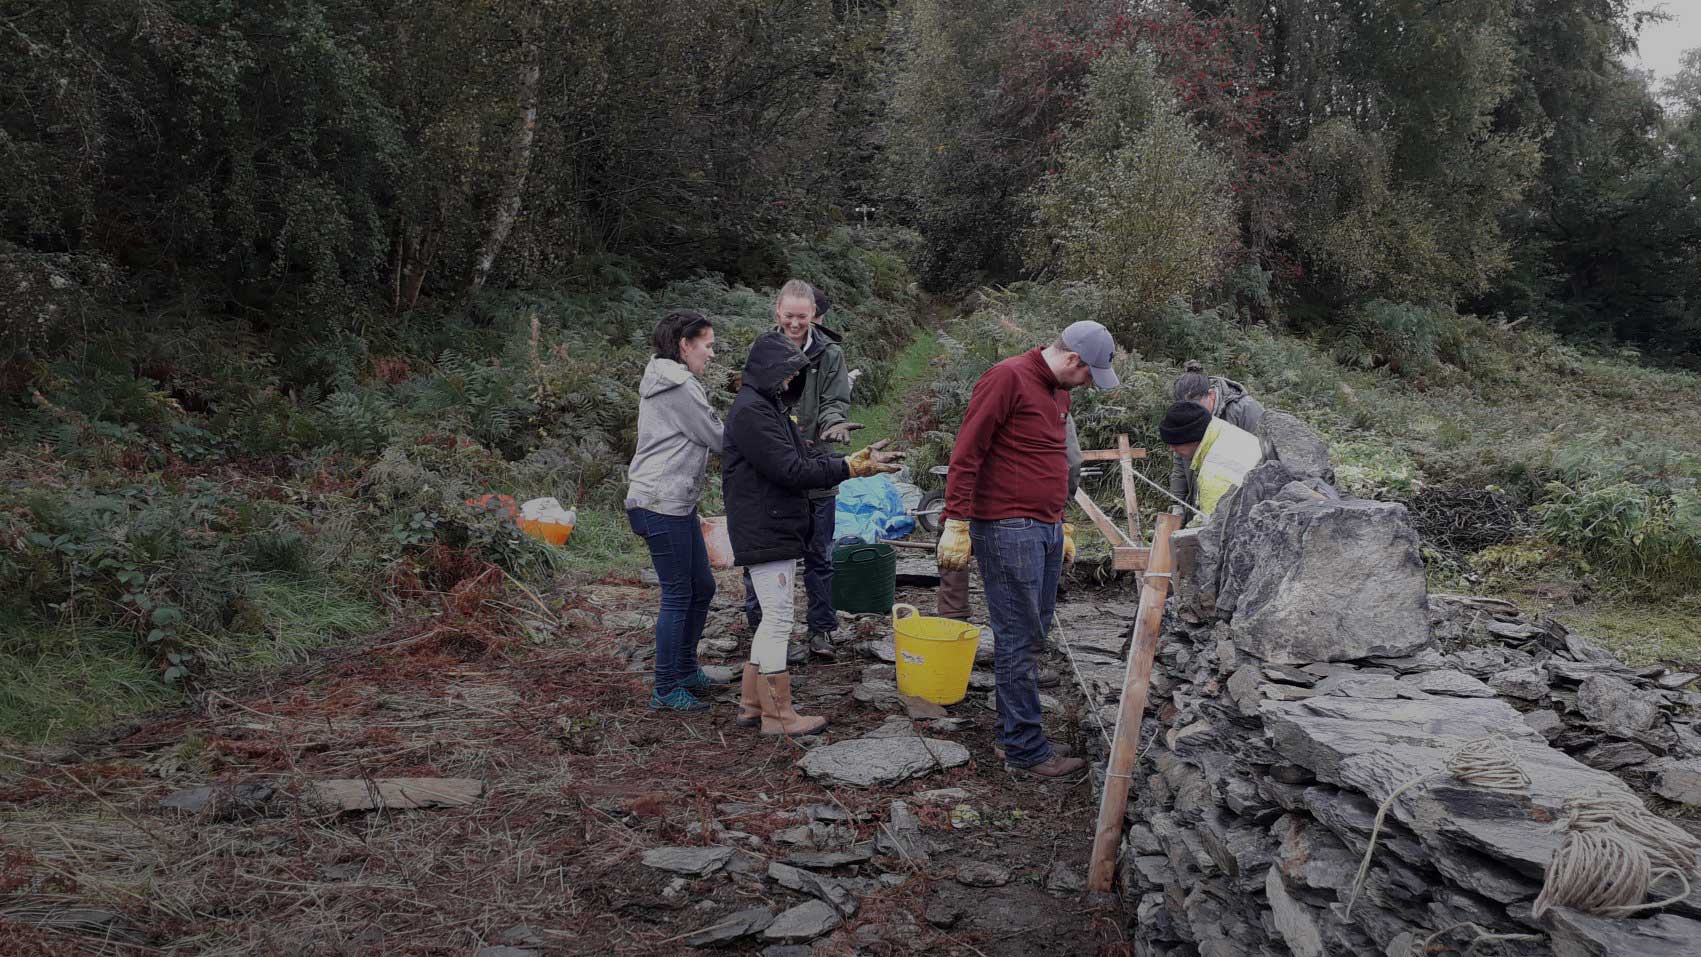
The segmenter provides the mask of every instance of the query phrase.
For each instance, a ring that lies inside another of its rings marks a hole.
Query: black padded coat
[[[750,349],[740,389],[726,417],[722,452],[723,490],[729,535],[736,565],[746,566],[803,557],[809,520],[809,490],[832,487],[850,477],[845,459],[809,445],[787,413],[781,384],[808,363],[804,353],[776,330],[760,335]]]

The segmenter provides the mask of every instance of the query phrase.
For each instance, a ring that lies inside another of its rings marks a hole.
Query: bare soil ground
[[[961,787],[981,820],[955,829],[947,805],[914,807],[937,850],[926,863],[889,855],[822,874],[885,880],[844,926],[813,943],[813,954],[1055,955],[1127,953],[1128,908],[1045,887],[1055,863],[1083,877],[1098,797],[1088,780],[1045,784],[1013,779],[992,754],[993,716],[979,691],[949,710],[974,726],[950,736],[972,752],[970,764],[879,791],[823,786],[793,767],[806,745],[736,727],[730,692],[705,715],[683,716],[648,711],[646,648],[658,593],[637,581],[604,579],[535,600],[487,588],[484,601],[506,613],[503,629],[473,629],[448,598],[434,615],[297,670],[238,687],[203,689],[195,710],[163,715],[72,749],[22,755],[0,782],[0,954],[465,955],[505,943],[543,954],[690,954],[683,938],[751,905],[781,910],[809,899],[765,878],[765,862],[798,850],[773,839],[796,821],[789,810],[828,803],[851,813],[854,841],[872,841],[893,800],[927,789]],[[336,813],[305,799],[304,788],[316,779],[468,776],[485,782],[484,795],[468,808]],[[849,694],[869,660],[848,655],[798,670],[800,710],[832,717],[825,742],[861,735],[888,715]],[[714,843],[717,826],[751,834],[733,867],[687,882],[639,862],[647,848]],[[213,784],[226,796],[195,815],[163,810],[160,799],[182,788]],[[742,589],[723,574],[710,636],[741,637],[733,606]],[[971,889],[953,878],[969,862],[995,862],[1013,872],[1005,886]],[[1063,700],[1053,736],[1067,739],[1083,708],[1071,681],[1046,692]],[[229,793],[244,783],[272,788],[269,800],[244,805]],[[887,633],[883,619],[862,619],[850,626],[869,638]],[[721,952],[759,954],[766,944],[745,938]],[[716,808],[731,801],[760,806],[731,815]],[[929,609],[929,592],[900,596]]]

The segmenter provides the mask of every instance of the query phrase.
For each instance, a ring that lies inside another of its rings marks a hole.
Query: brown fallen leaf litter
[[[868,860],[814,871],[868,891],[838,928],[786,954],[952,955],[1127,954],[1131,911],[1114,899],[1087,900],[1067,879],[1084,875],[1098,796],[1088,781],[1038,784],[1012,779],[992,754],[994,719],[979,691],[948,711],[973,725],[942,736],[969,748],[970,763],[885,788],[836,787],[809,780],[794,766],[810,744],[761,736],[734,724],[733,690],[703,716],[647,710],[649,628],[658,592],[636,580],[600,580],[541,597],[522,593],[480,569],[469,569],[438,593],[437,613],[302,668],[237,687],[205,688],[192,710],[159,716],[72,749],[25,752],[0,784],[0,952],[9,955],[397,955],[544,954],[697,954],[686,939],[754,906],[777,914],[811,899],[768,877],[767,867],[823,841],[831,851],[874,842],[896,799],[908,800],[933,851],[923,862],[884,845]],[[797,669],[799,709],[833,719],[820,744],[861,736],[894,713],[850,694],[871,661],[851,652],[855,641],[890,635],[882,619],[859,619],[844,629],[840,656]],[[699,879],[643,865],[647,849],[720,844],[739,848],[733,863]],[[723,573],[709,632],[732,665],[749,642],[735,610],[741,591],[736,575]],[[412,810],[388,801],[417,779],[455,779],[452,798]],[[1065,681],[1050,733],[1067,741],[1085,707]],[[758,934],[722,946],[718,953],[757,954],[778,945]],[[949,787],[968,792],[954,803],[926,803],[914,794]],[[901,599],[930,608],[930,593],[908,589]]]

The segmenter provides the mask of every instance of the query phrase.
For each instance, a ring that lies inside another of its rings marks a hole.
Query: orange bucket
[[[700,517],[700,525],[711,567],[725,569],[734,567],[734,558],[726,523],[726,516],[710,517]]]

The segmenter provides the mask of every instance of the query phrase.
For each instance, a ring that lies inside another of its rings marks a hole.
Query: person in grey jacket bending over
[[[663,593],[656,627],[655,684],[649,705],[656,709],[699,711],[710,707],[691,693],[717,684],[697,665],[696,650],[716,588],[697,511],[704,486],[708,455],[722,451],[723,425],[711,407],[699,377],[713,357],[715,334],[709,317],[695,310],[679,310],[660,320],[653,334],[655,352],[640,381],[636,452],[628,468],[627,513],[632,530],[646,541]]]
[[[1174,388],[1174,398],[1177,402],[1188,401],[1204,406],[1213,416],[1254,435],[1260,435],[1259,427],[1266,410],[1258,400],[1250,396],[1243,385],[1227,378],[1206,376],[1197,360],[1186,362],[1184,374],[1177,378]],[[1199,505],[1195,471],[1190,467],[1190,457],[1175,455],[1168,484],[1171,494],[1191,506]]]

